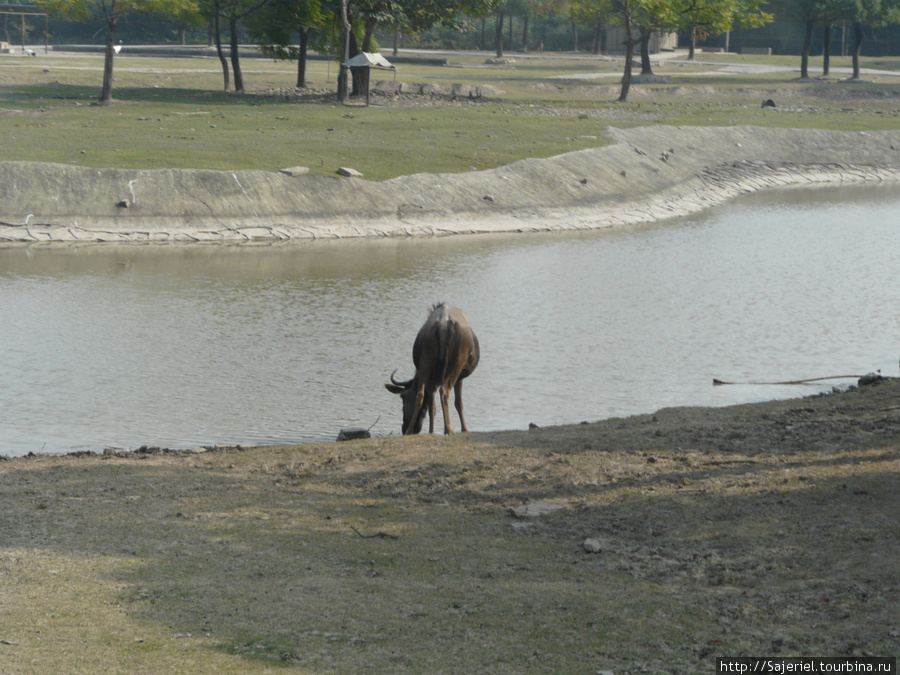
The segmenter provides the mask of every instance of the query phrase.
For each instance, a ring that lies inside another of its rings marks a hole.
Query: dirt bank
[[[0,462],[0,657],[5,672],[280,672],[287,665],[300,672],[712,673],[716,655],[895,656],[900,652],[900,528],[900,384],[893,382],[839,394],[718,409],[674,408],[647,415],[574,426],[449,437],[383,438],[345,443],[191,453],[140,452],[122,456],[32,457]],[[563,507],[540,518],[515,518],[509,508],[542,501]]]
[[[738,194],[776,186],[820,182],[850,182],[900,180],[900,132],[842,132],[766,129],[749,127],[715,128],[653,126],[629,129],[609,129],[613,145],[540,160],[524,160],[494,170],[457,174],[419,174],[380,182],[253,171],[130,170],[100,169],[22,162],[0,162],[0,242],[77,241],[231,242],[325,237],[394,236],[502,231],[599,228],[652,220],[693,212],[723,202]]]

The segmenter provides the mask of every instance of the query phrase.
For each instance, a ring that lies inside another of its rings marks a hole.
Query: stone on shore
[[[282,173],[291,176],[296,176],[305,175],[309,173],[309,167],[303,166],[297,166],[293,167],[280,169],[280,173]]]
[[[355,427],[342,428],[336,438],[337,441],[346,441],[350,440],[370,438],[371,435],[368,429]]]

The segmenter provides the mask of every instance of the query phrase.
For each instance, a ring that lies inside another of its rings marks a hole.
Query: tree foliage
[[[198,9],[194,0],[38,0],[38,5],[50,13],[78,22],[103,21],[107,29],[103,81],[100,99],[101,104],[109,104],[112,99],[114,57],[116,53],[115,30],[121,20],[132,14],[151,13],[171,16],[186,22],[194,22],[198,16]]]
[[[52,14],[80,22],[103,20],[108,31],[102,102],[111,100],[116,25],[126,16],[152,13],[184,23],[197,24],[204,19],[215,26],[214,34],[223,68],[226,91],[229,87],[228,63],[221,45],[220,32],[229,34],[236,91],[244,90],[238,55],[238,23],[244,25],[265,53],[276,58],[297,59],[297,86],[304,86],[306,53],[308,48],[331,54],[343,61],[344,50],[340,36],[347,35],[347,55],[376,50],[375,30],[378,26],[395,35],[420,33],[438,25],[458,27],[472,22],[464,17],[495,17],[498,55],[502,55],[505,18],[512,37],[512,16],[520,19],[522,48],[528,50],[529,18],[553,16],[557,25],[569,25],[577,45],[579,26],[592,29],[595,53],[600,50],[600,27],[604,24],[623,28],[626,57],[619,100],[626,101],[632,80],[631,73],[633,59],[639,45],[643,73],[651,73],[647,43],[652,33],[659,31],[680,31],[700,40],[738,28],[755,28],[773,20],[772,12],[799,22],[804,28],[801,56],[801,76],[806,78],[814,29],[825,29],[825,66],[827,70],[829,25],[841,23],[852,28],[854,77],[859,77],[859,59],[863,37],[863,26],[877,27],[900,21],[900,0],[36,0]],[[361,93],[364,73],[354,72],[354,93]],[[341,11],[345,10],[349,29],[345,34]]]
[[[772,20],[772,14],[766,11],[767,0],[680,0],[678,9],[676,11],[679,17],[678,28],[690,35],[691,41],[689,59],[693,59],[693,50],[695,41],[730,31],[737,27],[751,28],[760,26]]]
[[[852,26],[854,38],[854,46],[852,56],[853,72],[852,79],[860,79],[860,69],[859,58],[861,54],[863,39],[863,25],[875,27],[883,26],[892,23],[900,23],[900,0],[843,0],[843,6],[838,19],[847,22]]]
[[[632,78],[632,64],[635,47],[642,43],[642,64],[644,72],[649,72],[649,60],[646,45],[653,31],[689,30],[694,26],[702,26],[705,31],[712,34],[730,30],[734,25],[757,26],[771,20],[772,16],[763,10],[764,0],[572,0],[578,4],[580,13],[599,19],[606,18],[611,25],[623,27],[625,35],[624,40],[626,57],[619,99],[621,103],[627,100]]]
[[[351,27],[349,34],[350,43],[349,56],[352,57],[363,51],[372,51],[375,27],[380,25],[392,27],[396,30],[414,32],[428,29],[437,24],[454,22],[460,13],[469,13],[475,15],[489,12],[496,2],[502,0],[342,0],[346,5],[346,11]],[[369,69],[354,72],[353,85],[353,94],[360,94],[362,86],[367,86],[366,77]]]
[[[296,87],[305,87],[305,68],[308,45],[314,31],[320,31],[326,24],[327,15],[320,0],[271,0],[247,19],[247,27],[264,53],[279,59],[297,59],[298,65]],[[299,43],[295,45],[293,39],[296,34]]]

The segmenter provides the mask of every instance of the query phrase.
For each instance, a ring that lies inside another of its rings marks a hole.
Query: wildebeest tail
[[[446,379],[451,368],[451,357],[460,338],[458,325],[451,320],[436,322],[435,329],[435,340],[437,347],[437,359],[431,373],[432,385],[436,390]]]

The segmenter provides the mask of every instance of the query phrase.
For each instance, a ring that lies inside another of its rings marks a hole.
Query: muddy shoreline
[[[665,127],[660,125],[630,129],[609,128],[612,145],[536,160],[523,160],[493,170],[456,174],[419,174],[383,181],[250,171],[150,170],[91,169],[55,164],[0,162],[0,245],[43,242],[226,243],[301,239],[403,236],[608,228],[689,214],[722,203],[738,195],[781,186],[900,181],[900,132],[836,132],[797,129]]]

